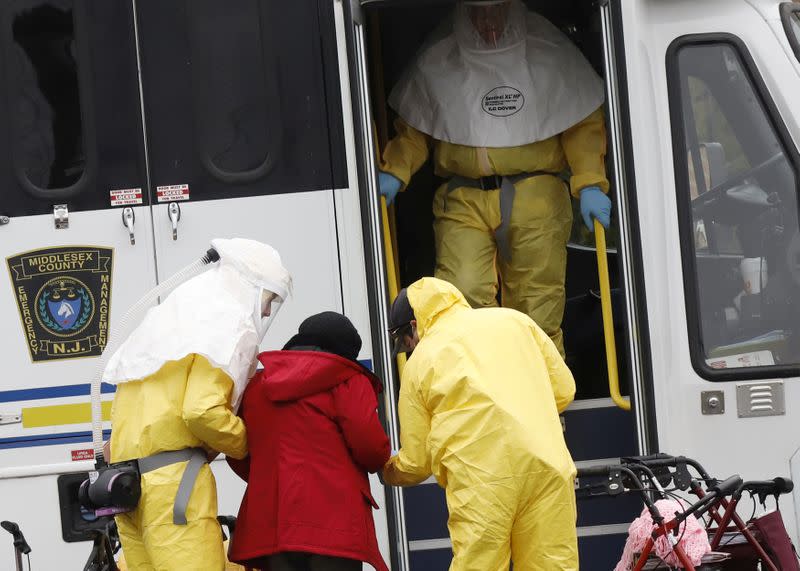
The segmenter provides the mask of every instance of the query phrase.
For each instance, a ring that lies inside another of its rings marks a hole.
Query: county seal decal
[[[113,249],[88,246],[74,246],[42,249],[23,253],[7,258],[7,262],[20,316],[24,335],[31,359],[35,362],[95,356],[100,355],[107,342],[111,293]]]

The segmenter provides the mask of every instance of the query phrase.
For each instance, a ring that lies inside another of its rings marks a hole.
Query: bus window
[[[276,2],[269,0],[241,0],[233,3],[214,0],[138,0],[136,6],[142,69],[142,93],[144,116],[147,126],[148,154],[151,177],[155,185],[190,184],[192,202],[344,188],[348,185],[344,127],[334,10],[334,3],[311,0]]]
[[[53,0],[45,2],[40,0],[14,3],[6,22],[4,49],[9,61],[7,87],[12,125],[12,145],[15,169],[21,185],[35,195],[37,190],[56,189],[68,189],[78,183],[84,173],[86,162],[84,131],[81,110],[81,94],[79,78],[79,50],[77,49],[72,0]]]
[[[252,182],[261,178],[270,170],[278,144],[280,95],[275,92],[278,84],[277,67],[273,61],[275,48],[270,45],[270,26],[262,2],[254,0],[227,3],[205,0],[194,0],[187,5],[190,24],[193,92],[195,99],[196,124],[199,129],[198,149],[205,168],[215,177],[226,182]]]
[[[788,2],[781,5],[781,14],[784,28],[796,57],[800,60],[800,4],[796,0],[793,2]]]
[[[794,375],[800,362],[800,229],[798,222],[798,157],[746,49],[737,38],[728,35],[687,36],[677,40],[670,49],[668,64],[674,151],[689,336],[693,364],[698,373],[711,381],[748,377]]]

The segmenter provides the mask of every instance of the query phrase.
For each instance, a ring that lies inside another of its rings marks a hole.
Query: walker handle
[[[742,485],[743,481],[739,475],[733,475],[725,480],[714,485],[709,488],[709,492],[715,492],[717,496],[727,496],[733,493]]]

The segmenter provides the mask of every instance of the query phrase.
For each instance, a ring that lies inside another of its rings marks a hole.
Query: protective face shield
[[[260,295],[256,297],[256,303],[253,315],[254,324],[258,337],[259,343],[263,340],[272,323],[276,317],[283,305],[283,299],[276,293],[267,289],[260,289]]]
[[[525,29],[524,6],[521,11],[518,3],[511,0],[465,0],[460,2],[456,10],[454,27],[457,38],[461,47],[473,51],[488,51],[501,50],[518,44],[525,39]]]
[[[262,341],[282,306],[283,302],[291,291],[291,278],[281,262],[280,256],[271,248],[251,240],[234,239],[230,240],[213,240],[212,244],[222,257],[222,263],[231,267],[256,289],[253,308],[253,322],[259,345]]]

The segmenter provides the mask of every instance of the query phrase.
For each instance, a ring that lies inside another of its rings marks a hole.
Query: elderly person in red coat
[[[378,507],[371,495],[368,474],[380,470],[390,457],[390,444],[377,415],[377,395],[382,390],[379,379],[356,361],[361,345],[361,339],[352,323],[344,316],[333,312],[325,312],[306,319],[282,351],[263,352],[258,358],[265,367],[249,384],[244,395],[241,414],[247,427],[250,456],[242,461],[228,460],[233,469],[248,482],[231,545],[231,560],[258,569],[269,571],[360,571],[365,561],[379,571],[389,571],[379,552],[371,509]]]

